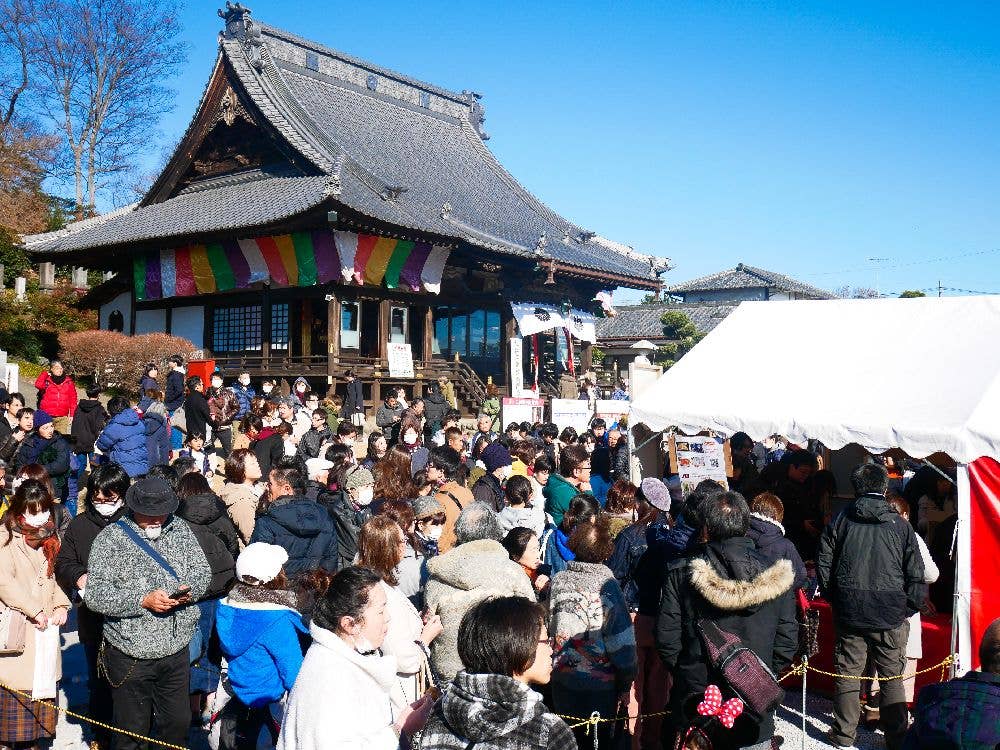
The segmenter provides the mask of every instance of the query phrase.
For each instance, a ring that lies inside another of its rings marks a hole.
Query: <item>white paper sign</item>
[[[521,398],[503,397],[502,402],[501,422],[504,430],[512,422],[520,423],[526,421],[532,424],[543,420],[544,400],[533,398]]]
[[[510,339],[510,383],[511,393],[513,397],[518,398],[524,396],[523,363],[522,355],[523,349],[523,343],[521,338],[515,336]]]
[[[592,413],[589,401],[576,399],[551,399],[551,420],[561,430],[567,427],[572,427],[579,432],[589,429],[589,424],[592,417]]]
[[[388,364],[390,377],[399,378],[414,378],[414,369],[412,353],[410,344],[398,343],[389,342],[388,347]]]
[[[717,481],[724,487],[728,488],[723,444],[710,437],[697,436],[691,437],[676,435],[675,442],[678,474],[685,494],[691,491],[704,479],[711,479]]]

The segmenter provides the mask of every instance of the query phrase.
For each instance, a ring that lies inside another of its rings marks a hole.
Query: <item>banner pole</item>
[[[801,736],[801,750],[806,750],[807,726],[807,686],[808,664],[808,656],[804,654],[802,660],[802,690],[801,695],[802,699]]]

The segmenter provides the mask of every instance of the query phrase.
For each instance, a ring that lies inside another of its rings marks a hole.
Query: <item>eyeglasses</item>
[[[555,649],[555,637],[549,637],[543,639],[539,639],[537,644],[548,644],[551,648]]]

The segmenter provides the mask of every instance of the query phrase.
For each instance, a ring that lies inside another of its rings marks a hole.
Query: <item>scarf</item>
[[[298,611],[298,599],[293,591],[269,589],[259,586],[253,586],[238,581],[229,594],[229,599],[233,602],[265,604],[272,604],[287,607]]]
[[[560,528],[556,528],[554,532],[553,537],[555,540],[557,550],[562,558],[567,561],[571,561],[575,560],[575,554],[567,547],[568,537]]]
[[[40,527],[29,526],[22,517],[14,526],[15,530],[22,534],[28,547],[35,550],[41,548],[44,556],[47,561],[47,576],[52,578],[54,571],[54,563],[61,546],[56,530],[56,526],[52,517]]]
[[[59,385],[65,380],[67,374],[57,375],[59,376],[49,373],[49,378],[54,384]]]

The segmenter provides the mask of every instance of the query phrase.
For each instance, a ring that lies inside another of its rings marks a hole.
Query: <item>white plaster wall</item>
[[[123,331],[127,336],[131,330],[131,292],[124,292],[109,302],[101,306],[99,312],[99,327],[103,330],[108,330],[108,325],[109,317],[113,311],[118,310],[122,314],[124,321]]]

